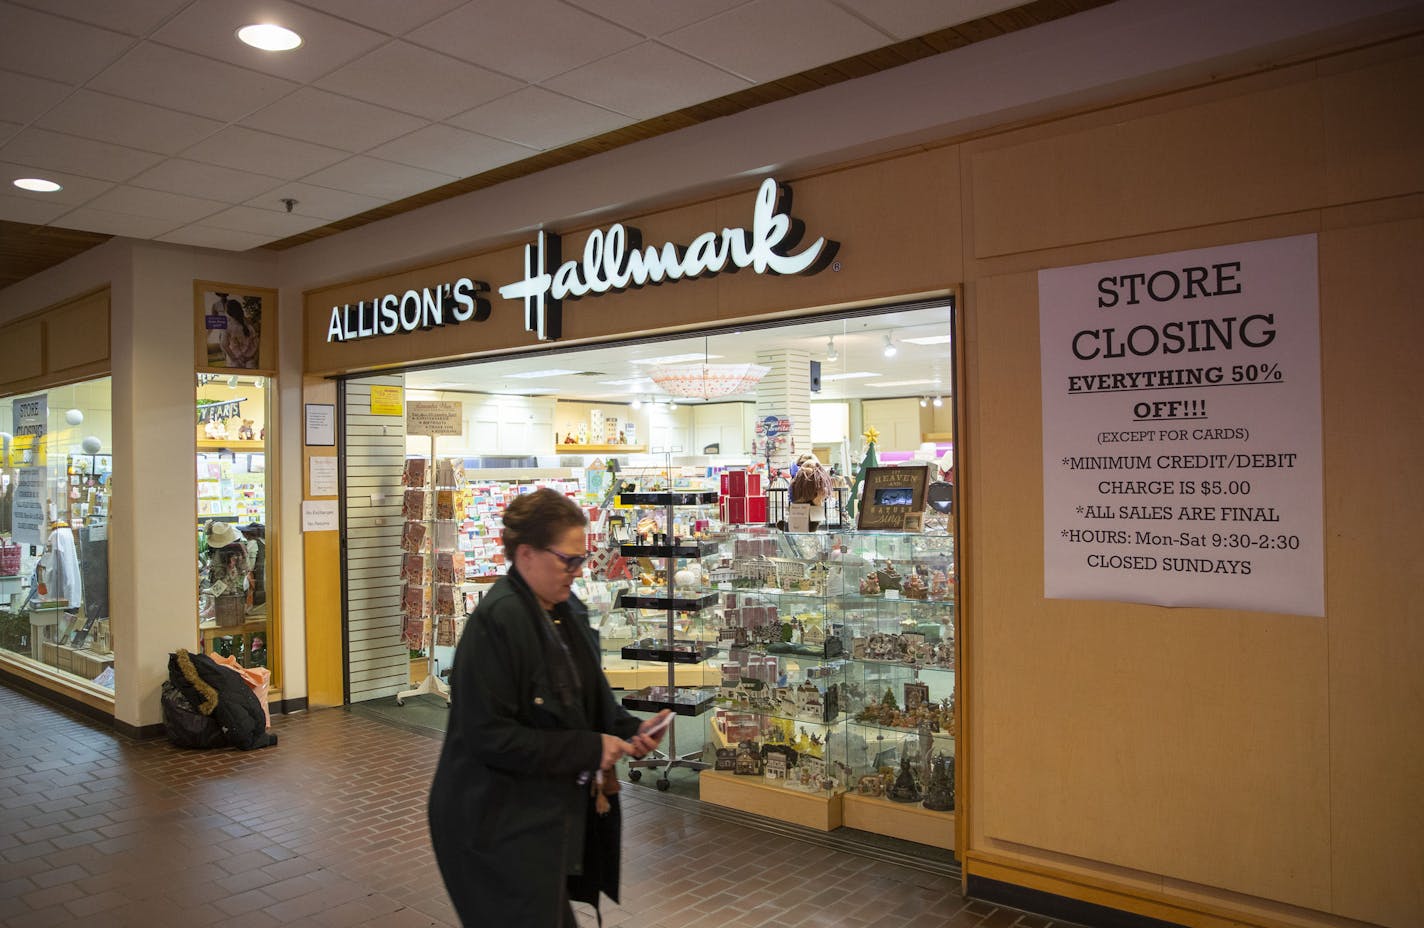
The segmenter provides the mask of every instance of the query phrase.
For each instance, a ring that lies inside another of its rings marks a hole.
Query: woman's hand
[[[602,741],[602,757],[600,763],[600,769],[605,770],[612,768],[620,758],[625,755],[635,753],[634,745],[607,733],[601,735]]]
[[[656,716],[644,721],[640,726],[638,732],[631,740],[634,757],[641,757],[655,750],[659,745],[671,721],[672,711],[664,709]]]

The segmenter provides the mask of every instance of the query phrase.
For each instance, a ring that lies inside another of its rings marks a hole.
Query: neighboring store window
[[[0,648],[5,657],[34,662],[112,692],[114,677],[109,605],[108,525],[113,485],[111,380],[107,377],[7,399],[0,403],[0,566]]]
[[[272,560],[268,555],[271,497],[267,464],[270,379],[262,376],[198,374],[196,401],[197,554],[199,574],[198,607],[199,647],[205,652],[236,660],[243,667],[267,667],[276,675],[273,649],[275,621],[271,582]]]

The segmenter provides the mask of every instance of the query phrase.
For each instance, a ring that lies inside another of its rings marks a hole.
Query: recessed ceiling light
[[[653,365],[670,364],[709,359],[716,359],[723,356],[700,353],[688,353],[645,359],[631,359],[629,363],[637,365]]]
[[[938,380],[924,379],[912,379],[908,380],[884,382],[885,381],[878,381],[872,386],[884,388],[925,385],[938,383]]]
[[[821,377],[823,382],[851,379],[857,379],[874,378],[882,376],[880,372],[860,371],[852,372],[825,374]]]
[[[55,192],[62,189],[61,185],[52,181],[40,178],[21,178],[13,181],[14,186],[28,191],[37,192]]]
[[[926,336],[910,338],[902,338],[901,341],[920,345],[931,345],[949,343],[952,339],[952,335],[939,335],[935,336]]]
[[[294,49],[302,44],[302,38],[296,32],[276,24],[264,23],[244,26],[236,32],[238,37],[244,44],[266,51],[284,51]]]

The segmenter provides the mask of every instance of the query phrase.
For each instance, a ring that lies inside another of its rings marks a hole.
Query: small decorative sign
[[[462,407],[459,402],[443,401],[413,401],[408,404],[406,414],[406,429],[408,434],[435,436],[446,435],[460,435],[464,431],[461,417]]]
[[[399,386],[377,385],[372,385],[370,389],[370,410],[372,415],[402,416],[404,412],[403,395],[403,388]]]
[[[864,475],[857,526],[861,530],[919,531],[922,527],[929,470],[928,466],[906,466],[902,467],[869,467]]]

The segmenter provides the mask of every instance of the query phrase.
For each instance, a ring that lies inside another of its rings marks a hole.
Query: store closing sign
[[[14,399],[12,403],[13,434],[10,441],[8,466],[16,469],[11,515],[13,540],[23,544],[44,545],[47,508],[47,490],[45,458],[48,415],[46,394]]]
[[[1323,616],[1323,500],[1317,242],[1311,235],[1043,271],[1039,275],[1044,461],[1045,597],[1239,609]]]
[[[560,236],[540,230],[535,243],[525,246],[524,279],[498,288],[503,299],[523,301],[526,328],[542,341],[562,337],[562,302],[748,268],[759,274],[790,275],[815,274],[830,264],[839,244],[820,236],[795,253],[803,237],[803,224],[789,215],[790,189],[768,177],[759,187],[754,204],[751,229],[730,228],[698,234],[687,246],[672,242],[644,247],[639,229],[619,223],[589,233],[581,260],[563,260]],[[388,293],[372,300],[332,307],[326,341],[342,342],[488,319],[492,308],[482,296],[490,285],[463,276],[455,281],[400,294]]]

